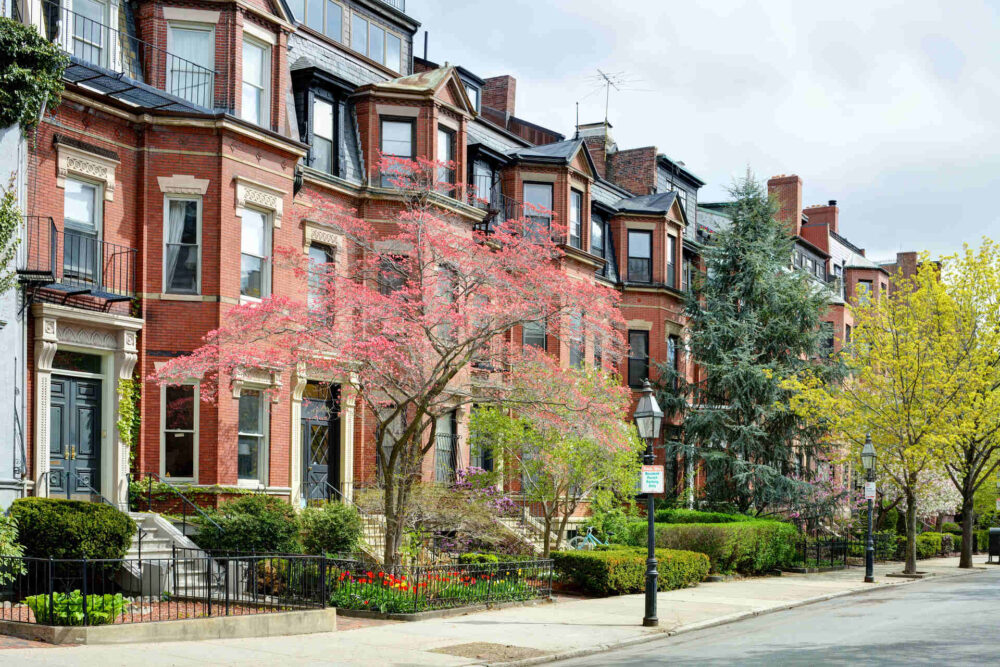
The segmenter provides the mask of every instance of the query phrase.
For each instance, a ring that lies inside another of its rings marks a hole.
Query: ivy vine
[[[119,417],[116,425],[121,439],[129,447],[130,467],[134,461],[140,429],[140,383],[134,379],[119,380],[117,392],[119,400]]]
[[[21,212],[17,202],[16,190],[13,175],[7,188],[0,187],[0,296],[15,286],[17,279],[15,265],[16,252],[20,242],[19,228],[21,224]]]
[[[47,40],[33,27],[27,26],[8,18],[0,18],[0,128],[5,128],[17,123],[25,134],[37,125],[43,107],[55,108],[59,103],[63,85],[62,77],[69,60],[57,45]]]

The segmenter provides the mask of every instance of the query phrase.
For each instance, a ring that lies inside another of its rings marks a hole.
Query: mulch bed
[[[188,619],[210,617],[207,603],[199,601],[171,601],[136,602],[129,606],[124,614],[115,619],[114,624],[121,624]],[[5,606],[0,609],[0,620],[35,623],[34,613],[25,605]],[[255,615],[290,610],[282,607],[262,607],[236,604],[231,602],[228,607],[228,616]],[[224,602],[213,601],[211,608],[211,617],[227,616],[227,610]]]

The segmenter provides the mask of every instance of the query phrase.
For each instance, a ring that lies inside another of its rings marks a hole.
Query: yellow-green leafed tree
[[[906,573],[916,573],[916,539],[917,509],[922,493],[933,485],[940,486],[946,452],[961,436],[962,404],[976,378],[976,364],[972,361],[977,322],[969,310],[961,308],[946,284],[941,281],[938,266],[925,257],[916,275],[911,278],[895,277],[898,288],[891,297],[865,298],[854,304],[855,327],[851,345],[843,353],[848,372],[848,379],[836,385],[824,385],[809,377],[799,377],[788,384],[797,391],[792,403],[794,410],[826,427],[836,438],[852,447],[844,456],[856,462],[866,435],[870,433],[878,453],[878,473],[880,481],[897,487],[906,500]]]

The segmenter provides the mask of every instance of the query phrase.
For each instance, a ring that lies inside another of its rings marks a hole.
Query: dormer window
[[[361,15],[353,14],[351,25],[351,48],[373,60],[397,72],[403,72],[402,61],[402,41],[401,37],[368,20]]]
[[[313,97],[313,117],[312,167],[330,173],[334,173],[334,107],[332,103],[317,97]]]
[[[340,4],[331,0],[289,0],[289,6],[296,19],[307,27],[338,42],[343,42],[343,29],[344,7]]]
[[[476,112],[480,112],[480,94],[481,92],[479,88],[465,82],[465,90]]]

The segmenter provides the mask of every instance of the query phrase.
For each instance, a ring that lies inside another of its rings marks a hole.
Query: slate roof
[[[566,164],[570,162],[584,143],[583,139],[572,139],[563,141],[518,149],[509,154],[513,157],[530,161],[548,161]]]
[[[653,214],[663,214],[667,213],[677,197],[676,190],[667,192],[624,198],[616,203],[615,207],[621,212],[626,213]]]

